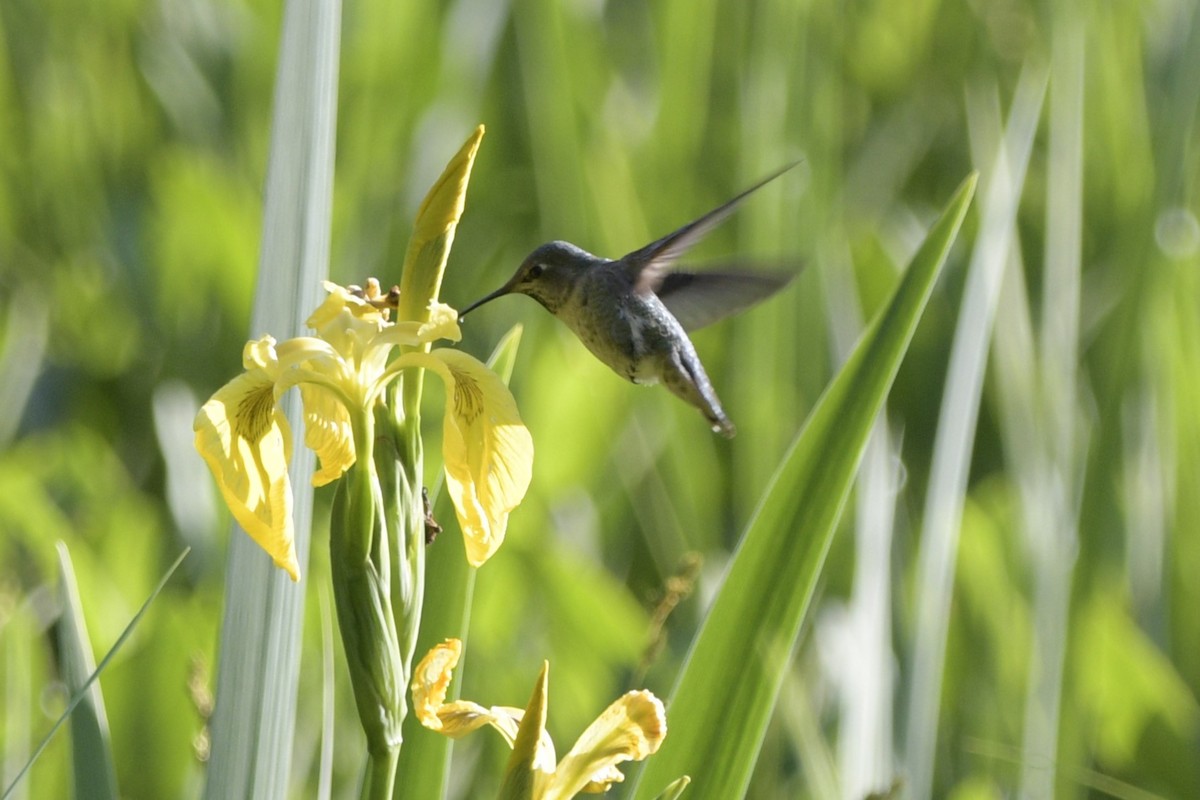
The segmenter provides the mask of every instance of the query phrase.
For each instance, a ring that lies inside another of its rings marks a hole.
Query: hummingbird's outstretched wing
[[[621,259],[636,290],[642,292],[657,291],[668,273],[671,265],[688,249],[694,245],[717,225],[726,219],[746,197],[800,163],[793,162],[775,172],[719,207],[690,223],[636,251],[631,252]]]
[[[777,292],[791,281],[795,274],[742,271],[709,271],[699,272],[671,271],[666,274],[656,292],[660,300],[686,331],[693,331],[740,312]]]

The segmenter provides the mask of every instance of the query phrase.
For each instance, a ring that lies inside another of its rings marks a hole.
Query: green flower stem
[[[369,754],[369,760],[361,797],[367,800],[386,800],[392,797],[400,751],[399,744],[383,755]]]
[[[357,462],[338,483],[331,522],[331,570],[338,618],[360,721],[366,734],[369,763],[362,797],[381,798],[391,795],[401,740],[401,726],[406,710],[404,695],[406,684],[391,601],[392,575],[389,504],[396,500],[395,475],[380,475],[376,470],[377,456],[382,464],[395,463],[395,453],[388,454],[388,438],[376,442],[373,416],[366,415],[355,427]]]
[[[397,497],[404,500],[395,510],[396,532],[404,537],[397,545],[397,580],[393,587],[392,605],[398,620],[402,658],[405,676],[409,677],[417,641],[424,597],[425,559],[425,520],[422,490],[423,462],[423,444],[420,432],[420,403],[424,374],[422,370],[413,370],[404,376],[401,394],[402,418],[391,417],[397,449],[400,454],[399,469],[401,475]]]

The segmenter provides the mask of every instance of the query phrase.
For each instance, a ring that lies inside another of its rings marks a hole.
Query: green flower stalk
[[[406,708],[404,690],[409,681],[424,588],[423,446],[420,434],[420,404],[423,372],[432,371],[446,383],[447,406],[442,426],[446,482],[463,533],[467,559],[474,567],[483,564],[503,542],[509,513],[522,500],[531,478],[532,442],[510,393],[499,378],[475,358],[455,350],[431,348],[436,339],[460,339],[456,311],[436,300],[446,260],[462,210],[468,178],[483,131],[481,126],[453,159],[420,208],[399,287],[385,293],[373,278],[362,288],[325,283],[327,298],[306,322],[316,335],[278,342],[269,335],[245,345],[245,372],[221,388],[201,409],[195,421],[196,446],[212,470],[225,501],[242,527],[295,581],[300,579],[293,543],[290,478],[286,472],[293,438],[278,402],[287,390],[298,387],[304,408],[305,444],[318,453],[319,467],[312,479],[316,487],[337,481],[330,535],[332,576],[339,623],[370,761],[364,797],[390,797]]]

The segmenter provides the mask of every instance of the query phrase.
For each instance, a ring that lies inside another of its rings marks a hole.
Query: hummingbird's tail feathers
[[[672,271],[667,274],[656,293],[664,305],[686,331],[696,330],[743,311],[777,293],[792,281],[796,273],[752,271],[706,271],[700,272]]]
[[[726,415],[702,365],[689,345],[685,349],[675,349],[664,357],[660,365],[660,378],[664,386],[675,395],[700,410],[715,432],[731,439],[736,432],[736,428]]]
[[[636,289],[641,292],[656,291],[674,261],[730,215],[744,199],[762,187],[801,163],[797,161],[784,166],[722,205],[694,221],[620,259],[626,265]]]

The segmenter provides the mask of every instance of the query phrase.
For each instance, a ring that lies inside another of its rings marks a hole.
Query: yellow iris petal
[[[533,452],[532,438],[521,420],[513,397],[498,376],[474,358],[458,351],[443,349],[426,354],[414,352],[402,356],[393,367],[419,366],[432,370],[442,378],[447,388],[447,405],[443,428],[443,454],[448,488],[463,532],[468,562],[479,567],[498,549],[504,538],[509,514],[522,500],[531,480]]]
[[[543,796],[544,800],[556,800],[573,797],[580,792],[598,793],[606,791],[614,783],[622,781],[623,776],[615,765],[630,760],[642,760],[657,751],[666,734],[665,712],[662,703],[652,693],[643,690],[628,692],[616,701],[584,732],[571,750],[558,765],[552,782]]]
[[[305,420],[305,444],[318,455],[320,467],[312,478],[313,487],[323,486],[337,479],[355,463],[356,455],[352,423],[349,413],[339,398],[327,388],[313,384],[301,384],[300,388]]]
[[[486,708],[476,703],[461,700],[446,703],[445,699],[452,675],[461,653],[461,641],[456,639],[448,639],[431,649],[414,670],[411,686],[414,713],[424,727],[453,738],[458,738],[486,725],[495,728],[511,746],[516,736],[524,710],[508,707],[496,707]]]
[[[431,342],[437,339],[446,339],[457,343],[461,338],[461,332],[457,320],[457,311],[448,305],[432,300],[429,305],[428,318],[421,326],[417,335],[418,341],[425,343]]]
[[[253,369],[225,384],[201,409],[194,422],[195,446],[213,472],[222,495],[238,523],[294,580],[299,580],[299,567],[293,543],[292,496],[287,470],[291,452],[291,434],[286,418],[275,403],[274,384],[263,369]]]

